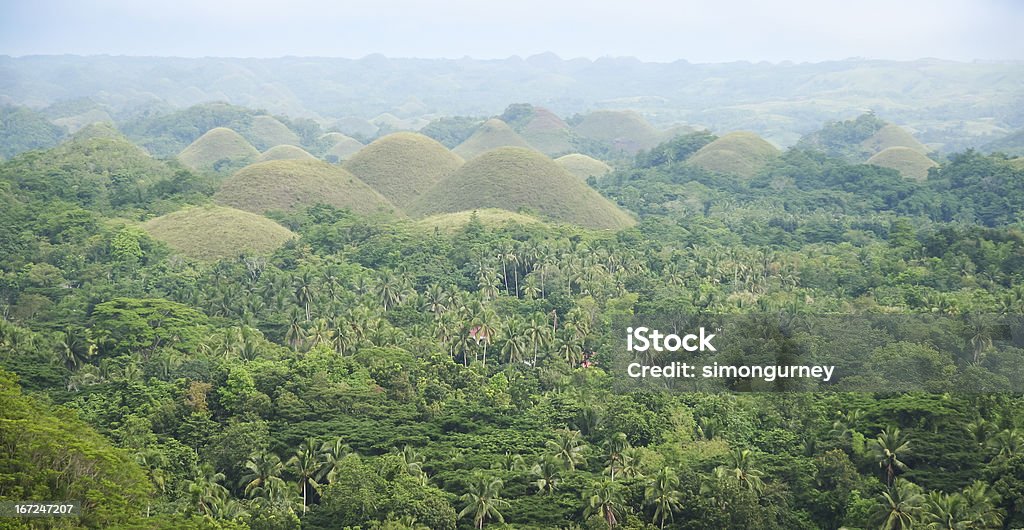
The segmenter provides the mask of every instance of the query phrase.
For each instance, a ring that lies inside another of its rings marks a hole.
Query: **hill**
[[[221,126],[208,131],[179,153],[178,158],[181,163],[192,170],[205,170],[221,172],[228,171],[245,165],[257,159],[260,155],[259,151],[235,131]]]
[[[298,146],[301,144],[299,136],[274,117],[266,115],[258,115],[253,117],[248,130],[245,130],[243,135],[259,150],[265,150],[272,147],[280,145],[291,145]]]
[[[452,150],[456,154],[464,159],[469,160],[498,147],[532,147],[503,121],[499,119],[490,119],[485,122],[467,139]]]
[[[419,220],[415,224],[433,229],[439,229],[443,231],[453,231],[466,227],[475,213],[477,218],[482,224],[492,227],[498,227],[508,224],[533,225],[543,224],[543,221],[532,216],[496,208],[487,208],[483,209],[433,215]]]
[[[659,144],[663,135],[641,116],[633,111],[617,111],[604,110],[592,112],[584,116],[573,128],[573,132],[581,138],[602,143],[613,151],[622,152],[632,154],[643,149],[649,149]]]
[[[994,141],[985,144],[982,148],[985,152],[1002,152],[1012,156],[1024,156],[1024,130],[1020,130]]]
[[[550,159],[535,150],[519,147],[503,147],[488,152],[468,162],[412,204],[408,210],[422,216],[487,208],[498,208],[510,211],[526,210],[548,219],[592,228],[619,229],[635,224],[633,218]]]
[[[436,185],[442,179],[463,165],[463,160],[436,141],[418,133],[401,132],[385,136],[366,146],[345,163],[343,167],[374,189],[398,207],[403,208]]]
[[[908,132],[901,127],[889,123],[880,129],[861,143],[862,149],[869,154],[876,154],[892,147],[904,147],[912,149],[923,154],[927,153],[929,149],[918,141]]]
[[[747,177],[751,177],[763,169],[768,162],[779,156],[780,152],[777,148],[752,132],[740,131],[727,134],[704,146],[690,157],[685,163],[718,173]]]
[[[362,213],[372,213],[382,211],[393,211],[394,207],[383,197],[346,170],[319,160],[276,160],[254,164],[241,169],[224,181],[214,197],[220,203],[244,210],[259,213],[275,210],[292,211],[321,203]]]
[[[291,231],[269,219],[255,214],[223,206],[188,207],[148,221],[141,227],[154,238],[165,243],[175,251],[197,260],[204,261],[233,258],[241,254],[269,255],[290,239],[297,237]]]
[[[18,107],[0,106],[0,158],[8,158],[25,151],[48,148],[57,145],[64,136],[66,131],[62,128],[52,123],[39,113],[28,108]]]
[[[501,118],[532,147],[549,156],[555,156],[571,152],[573,148],[571,141],[571,130],[568,124],[548,109],[527,104],[514,104],[507,107]]]
[[[330,162],[335,163],[343,161],[348,159],[364,147],[364,144],[342,133],[333,132],[323,135],[319,141],[329,146],[325,154],[325,158]]]
[[[584,180],[590,177],[600,177],[612,171],[612,167],[605,163],[588,156],[580,154],[570,154],[555,159],[555,162],[559,164],[562,168]]]
[[[278,145],[269,149],[259,156],[258,161],[261,162],[277,160],[296,160],[315,159],[315,157],[300,147],[292,145]]]
[[[929,168],[939,165],[918,151],[908,147],[899,146],[887,148],[871,157],[867,162],[868,164],[895,169],[904,177],[921,181],[927,178]]]

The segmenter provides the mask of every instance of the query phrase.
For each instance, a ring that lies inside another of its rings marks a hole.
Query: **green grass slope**
[[[221,126],[208,131],[179,153],[178,160],[188,168],[198,171],[227,171],[241,167],[256,160],[260,155],[259,151],[235,131]]]
[[[323,135],[319,140],[329,146],[325,154],[325,158],[330,162],[335,163],[347,160],[364,147],[364,144],[342,133],[333,132]]]
[[[571,141],[571,130],[567,123],[549,110],[542,107],[523,104],[516,104],[507,108],[501,119],[507,123],[532,147],[549,156],[555,156],[571,152],[573,148]]]
[[[861,143],[861,148],[869,154],[877,154],[891,147],[904,147],[912,149],[922,154],[927,153],[929,149],[912,136],[909,132],[896,125],[888,124],[880,129]]]
[[[777,148],[754,133],[745,131],[739,131],[727,134],[704,146],[690,157],[686,163],[717,173],[746,177],[750,177],[756,174],[761,170],[773,159],[779,156],[780,152]]]
[[[574,153],[560,157],[555,160],[562,168],[584,180],[592,176],[596,178],[603,176],[612,171],[614,169],[604,162],[582,154],[578,154]]]
[[[278,145],[269,149],[259,156],[258,161],[261,162],[277,160],[313,160],[315,157],[303,149],[299,147],[291,145]]]
[[[496,208],[487,208],[478,210],[466,211],[433,215],[416,221],[417,225],[433,229],[438,229],[448,232],[458,230],[466,226],[475,214],[481,223],[490,227],[500,227],[507,224],[532,225],[543,224],[541,220],[532,216]]]
[[[253,164],[240,170],[224,181],[214,197],[220,203],[251,212],[262,213],[274,210],[293,211],[320,203],[364,213],[394,211],[393,205],[370,187],[347,171],[341,168],[322,161],[308,160],[277,160]]]
[[[634,111],[615,111],[603,110],[589,113],[572,129],[575,134],[585,139],[598,142],[609,146],[612,150],[633,153],[643,149],[649,149],[659,144],[662,138],[662,133],[655,128],[645,119]]]
[[[532,149],[519,147],[503,147],[488,152],[468,162],[411,205],[409,211],[419,216],[493,208],[515,211],[526,210],[546,219],[598,229],[617,229],[630,226],[635,223],[632,217],[546,156]]]
[[[888,148],[871,157],[867,162],[868,164],[895,169],[904,177],[921,181],[927,178],[929,169],[938,165],[923,154],[912,148],[899,146]]]
[[[419,133],[401,132],[385,136],[369,144],[344,163],[343,167],[400,208],[404,208],[462,165],[463,160],[436,141]]]
[[[252,213],[223,206],[188,207],[148,221],[141,227],[154,238],[165,243],[175,251],[197,260],[208,261],[235,257],[242,254],[257,255],[269,255],[290,239],[297,237],[291,231],[269,219]]]
[[[464,159],[469,160],[495,148],[504,147],[532,147],[503,121],[499,119],[490,119],[484,123],[466,140],[452,150],[456,154]]]
[[[253,145],[259,149],[263,150],[280,145],[291,145],[298,146],[302,144],[298,135],[274,117],[266,115],[253,116],[250,127],[246,133],[248,138]]]

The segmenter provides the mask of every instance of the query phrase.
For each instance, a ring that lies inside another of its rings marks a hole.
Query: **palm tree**
[[[997,507],[997,503],[1001,500],[999,495],[990,491],[988,483],[978,480],[963,489],[962,495],[968,506],[968,511],[973,522],[978,528],[1000,528],[1003,523],[1003,511]]]
[[[166,457],[159,449],[152,448],[142,450],[135,454],[135,461],[141,468],[145,470],[151,482],[160,493],[166,493],[167,479],[167,475],[163,468],[168,463]],[[147,500],[147,504],[146,517],[150,516],[151,505]]]
[[[280,477],[284,467],[280,459],[277,455],[263,451],[258,451],[250,455],[244,465],[246,471],[242,476],[239,483],[243,485],[245,495],[253,498],[258,490],[267,486],[268,480]]]
[[[297,351],[302,344],[305,337],[305,331],[302,324],[303,323],[301,310],[293,306],[289,314],[289,321],[285,336],[285,340],[291,347],[293,351]]]
[[[401,457],[406,469],[407,473],[423,485],[427,485],[428,477],[423,468],[425,463],[424,457],[413,446],[405,445],[400,452],[395,448],[395,452]]]
[[[550,456],[542,458],[531,467],[531,474],[537,478],[532,483],[538,487],[538,494],[553,493],[561,479],[560,473],[561,469],[560,462]]]
[[[875,524],[882,530],[903,530],[912,528],[917,516],[920,512],[924,497],[917,485],[898,477],[887,490],[881,494],[880,503],[873,509],[872,518]]]
[[[907,465],[899,458],[909,452],[910,443],[907,437],[903,436],[898,427],[893,427],[889,429],[883,429],[873,442],[873,451],[879,463],[879,467],[885,471],[887,485],[891,486],[896,477],[897,471],[906,471]]]
[[[496,332],[494,325],[497,316],[493,310],[489,309],[485,309],[478,314],[474,322],[476,331],[475,336],[475,340],[478,345],[483,343],[483,365],[486,366],[487,347]]]
[[[525,332],[528,343],[532,348],[534,353],[532,365],[536,367],[539,348],[548,344],[550,339],[550,328],[548,328],[546,320],[543,315],[535,314],[530,320]]]
[[[489,518],[504,523],[504,518],[499,509],[509,506],[509,503],[501,498],[501,492],[503,488],[503,483],[500,479],[478,474],[470,484],[467,493],[459,497],[466,505],[459,514],[459,519],[472,514],[475,528],[482,529]]]
[[[625,506],[620,485],[610,481],[602,481],[584,492],[583,497],[585,501],[585,519],[596,515],[605,521],[609,528],[613,528],[623,519]]]
[[[312,326],[305,332],[306,344],[308,348],[312,348],[322,344],[332,345],[333,331],[326,318],[319,318],[313,321]]]
[[[94,356],[97,352],[97,346],[88,336],[87,331],[77,332],[71,328],[66,328],[61,336],[58,353],[58,357],[62,365],[72,373]]]
[[[294,296],[297,303],[305,309],[305,320],[311,320],[311,306],[314,296],[313,275],[307,269],[293,279]]]
[[[214,505],[219,501],[228,497],[228,491],[221,483],[226,476],[222,473],[216,472],[212,465],[207,463],[202,465],[197,471],[195,478],[187,483],[187,489],[192,503],[200,514],[213,517],[216,509]]]
[[[619,432],[612,435],[606,442],[606,448],[608,452],[608,456],[606,462],[606,469],[610,476],[610,480],[614,482],[616,471],[621,470],[623,462],[623,453],[626,449],[630,448],[630,444],[625,434],[621,432]]]
[[[502,333],[505,338],[505,342],[501,350],[501,354],[506,356],[510,364],[517,363],[522,361],[526,351],[526,339],[524,326],[521,320],[514,316],[504,322],[502,329]]]
[[[645,489],[645,503],[655,508],[653,516],[654,520],[659,521],[660,528],[664,528],[666,520],[674,517],[673,513],[682,509],[682,493],[678,490],[680,481],[677,473],[669,467],[663,467],[652,479]]]
[[[317,451],[318,445],[313,438],[309,438],[301,444],[294,454],[288,461],[286,465],[298,479],[298,484],[302,490],[303,513],[305,514],[308,504],[308,486],[317,487],[316,477],[320,474],[321,464]]]
[[[579,431],[572,431],[563,429],[558,432],[555,440],[549,440],[546,444],[549,454],[562,464],[563,468],[571,471],[575,470],[577,466],[585,463],[585,458],[584,453],[586,446]]]
[[[448,310],[447,299],[447,295],[442,287],[438,284],[434,283],[428,287],[424,295],[422,309],[430,312],[434,314],[436,318]]]
[[[319,478],[320,481],[326,479],[329,483],[335,480],[339,462],[348,455],[352,453],[352,449],[341,437],[337,437],[333,442],[329,441],[325,442],[321,445],[319,454],[323,464]]]
[[[731,476],[750,491],[757,493],[761,493],[765,487],[762,478],[763,474],[761,471],[754,468],[754,454],[748,449],[741,450],[737,449],[732,452],[730,456],[731,461],[728,466],[719,466],[724,470],[727,475]]]
[[[1008,459],[1020,453],[1024,447],[1024,436],[1016,429],[1005,429],[996,434],[989,442],[989,445],[995,453],[995,459]]]

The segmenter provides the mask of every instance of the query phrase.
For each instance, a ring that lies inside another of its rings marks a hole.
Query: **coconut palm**
[[[331,441],[324,442],[320,447],[319,454],[322,466],[318,480],[325,480],[328,482],[334,482],[339,462],[351,453],[352,455],[352,450],[349,444],[345,443],[343,438],[338,437]]]
[[[899,429],[895,427],[889,429],[883,429],[873,442],[872,450],[879,463],[879,467],[884,470],[888,486],[892,485],[898,471],[905,471],[909,467],[900,459],[909,452],[910,442],[907,437],[903,436]]]
[[[505,338],[505,341],[500,352],[507,358],[509,363],[517,363],[522,361],[525,355],[527,349],[525,327],[521,320],[514,316],[504,321],[501,331]]]
[[[254,497],[257,490],[266,487],[268,481],[272,478],[279,478],[284,468],[283,464],[277,455],[263,451],[258,451],[250,455],[244,465],[245,471],[240,480],[240,484],[243,485],[245,496]]]
[[[474,524],[474,528],[481,529],[490,518],[504,524],[504,518],[499,509],[509,506],[509,503],[501,498],[501,494],[504,484],[499,478],[486,476],[481,474],[476,476],[470,484],[467,493],[459,497],[466,505],[458,515],[460,519],[471,514]]]
[[[322,464],[317,453],[318,444],[311,438],[307,438],[298,448],[293,456],[287,461],[286,465],[297,479],[297,481],[302,493],[303,513],[306,512],[308,504],[308,491],[309,487],[315,488],[318,484],[315,479],[319,475]]]
[[[607,457],[605,470],[609,473],[610,480],[614,482],[616,472],[621,470],[623,462],[623,452],[627,449],[631,447],[626,435],[622,431],[612,435],[606,442]]]
[[[584,453],[586,446],[579,431],[572,431],[563,429],[558,432],[555,440],[550,440],[546,443],[548,454],[560,462],[563,468],[571,471],[575,470],[577,466],[585,463],[586,459]]]
[[[609,528],[613,528],[624,519],[625,505],[620,485],[610,481],[603,481],[587,489],[583,494],[585,505],[584,517],[598,516],[607,524]]]
[[[677,473],[671,467],[663,467],[647,484],[644,495],[646,504],[654,507],[653,519],[659,522],[660,528],[664,528],[666,520],[673,518],[675,513],[682,508],[682,494],[679,490],[680,481]]]
[[[725,471],[726,475],[732,477],[748,490],[757,493],[761,493],[765,487],[762,479],[763,473],[754,467],[754,455],[750,450],[746,449],[741,450],[737,449],[730,454],[730,461],[728,465],[719,467]]]
[[[896,478],[891,486],[880,495],[879,502],[872,511],[872,519],[874,524],[882,530],[902,530],[912,528],[917,517],[920,513],[924,498],[919,487],[912,483],[901,478]]]
[[[540,314],[534,314],[531,318],[525,330],[526,339],[528,343],[533,350],[533,366],[537,366],[538,353],[540,348],[549,344],[551,336],[551,331],[547,324],[545,317]]]
[[[537,478],[532,482],[538,489],[538,494],[553,493],[557,487],[561,479],[561,465],[558,460],[549,456],[541,458],[538,462],[533,465],[531,469],[531,474]]]

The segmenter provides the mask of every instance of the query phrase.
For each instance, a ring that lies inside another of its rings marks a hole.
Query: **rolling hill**
[[[228,207],[211,206],[185,208],[145,222],[141,227],[154,238],[165,243],[175,251],[197,260],[204,261],[233,258],[241,254],[269,255],[296,235],[286,228],[262,216]]]
[[[453,231],[464,227],[475,214],[478,220],[486,226],[497,227],[507,224],[534,225],[543,224],[541,220],[532,216],[496,208],[485,208],[485,209],[433,215],[416,221],[417,225],[432,229],[436,228],[445,231]]]
[[[330,162],[335,163],[347,160],[364,147],[364,144],[344,134],[336,132],[332,132],[324,135],[320,139],[320,141],[330,146],[325,153],[325,158]]]
[[[649,149],[660,143],[663,135],[641,116],[633,111],[618,111],[602,110],[592,112],[584,116],[580,122],[573,127],[573,132],[580,137],[607,145],[611,150],[629,153],[634,153],[643,149]]]
[[[904,147],[909,148],[924,154],[930,150],[927,147],[914,138],[911,134],[901,127],[891,124],[887,124],[865,140],[861,144],[862,149],[869,154],[874,155],[892,147]]]
[[[1002,152],[1012,156],[1020,156],[1024,155],[1024,130],[1020,130],[986,144],[981,148],[986,152]]]
[[[266,115],[258,115],[253,117],[250,125],[245,135],[249,140],[257,149],[264,150],[280,145],[291,145],[298,146],[302,144],[297,134],[292,131],[285,125],[274,117]]]
[[[235,131],[221,126],[208,131],[179,153],[178,160],[189,169],[200,171],[215,171],[220,172],[229,171],[248,164],[257,159],[260,155],[259,151]]]
[[[563,120],[546,108],[525,104],[514,104],[507,108],[500,118],[504,121],[532,147],[549,156],[556,156],[570,152],[574,149],[571,140],[571,129]]]
[[[502,147],[488,152],[468,162],[411,205],[408,211],[420,216],[457,212],[488,208],[498,208],[510,211],[526,211],[554,221],[601,229],[618,229],[630,226],[635,223],[632,217],[543,154],[529,148],[515,147]]]
[[[754,176],[769,162],[781,154],[777,148],[752,132],[740,131],[727,134],[706,145],[695,153],[687,160],[686,164],[697,166],[716,173],[746,177]]]
[[[293,211],[320,203],[353,210],[360,213],[391,212],[395,209],[387,200],[363,182],[344,169],[319,160],[276,160],[254,164],[241,169],[224,181],[214,197],[219,203],[255,213],[263,213],[274,210]]]
[[[592,176],[596,178],[603,176],[614,169],[604,162],[582,154],[570,154],[555,159],[555,162],[569,172],[584,180]]]
[[[258,157],[259,162],[278,160],[308,160],[315,159],[315,157],[300,147],[289,145],[277,145],[267,150]]]
[[[938,165],[922,153],[909,147],[898,146],[887,148],[868,159],[867,163],[873,165],[895,169],[904,177],[921,181],[927,178],[929,169]]]
[[[463,163],[462,159],[434,140],[418,133],[402,132],[388,135],[369,144],[344,163],[343,167],[400,208],[404,208],[418,197],[432,188],[446,176],[458,169]]]
[[[532,147],[503,121],[495,118],[486,121],[466,140],[452,150],[456,154],[464,159],[469,160],[498,147]]]

